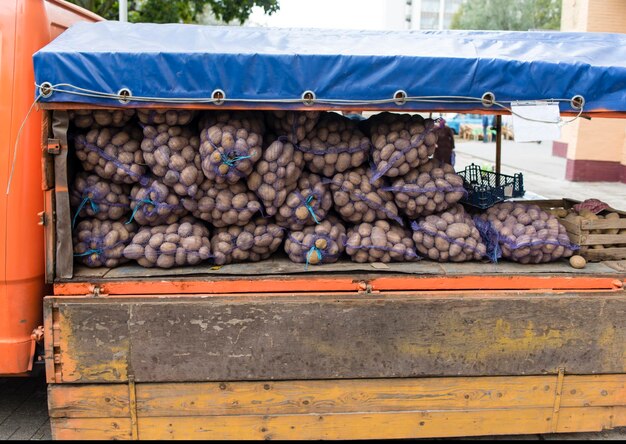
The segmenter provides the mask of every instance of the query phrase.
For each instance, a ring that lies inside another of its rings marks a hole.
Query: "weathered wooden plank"
[[[603,229],[626,229],[626,217],[618,219],[609,219],[587,220],[585,219],[581,220],[581,225],[582,229],[588,230]]]
[[[626,406],[626,374],[617,374],[615,375],[566,375],[564,379],[562,390],[561,406],[565,407],[602,406]]]
[[[49,384],[48,393],[49,416],[53,418],[89,417],[100,418],[130,418],[129,403],[129,392],[128,385],[122,384],[79,385],[71,384]]]
[[[468,378],[462,377],[454,378],[390,379],[252,382],[141,384],[137,385],[138,413],[141,417],[280,414],[329,413],[401,411],[424,409],[466,409],[520,407],[552,407],[554,400],[556,376],[529,376],[525,377]]]
[[[298,415],[258,416],[178,417],[154,418],[141,418],[139,422],[139,437],[143,439],[225,439],[229,440],[264,439],[388,439],[516,434],[550,433],[553,416],[552,407],[531,409],[514,409],[447,411],[432,411]],[[597,431],[626,424],[626,407],[589,407],[585,408],[562,408],[559,414],[557,432]]]
[[[50,418],[50,422],[53,440],[131,440],[131,423],[130,419],[120,418]]]
[[[619,248],[614,248],[594,249],[590,248],[585,251],[585,257],[590,261],[618,260],[626,258],[626,247],[617,247]]]
[[[626,244],[626,234],[584,234],[580,236],[580,245],[605,245],[622,244]]]
[[[106,305],[90,299],[60,302],[63,381],[87,382],[126,381],[127,366],[132,367],[137,382],[147,382],[380,378],[434,376],[488,376],[556,373],[562,366],[568,374],[623,373],[626,369],[626,296],[625,292],[542,294],[506,292],[470,298],[443,292],[400,296],[392,295],[271,297],[259,298],[233,297],[154,299],[148,298],[125,299],[107,298]]]
[[[112,301],[106,304],[58,305],[58,334],[62,381],[55,382],[88,382],[92,381],[107,382],[127,381],[127,370],[130,345],[130,336],[128,331],[129,313],[130,305]]]

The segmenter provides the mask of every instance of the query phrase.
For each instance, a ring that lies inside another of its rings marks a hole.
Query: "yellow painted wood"
[[[137,384],[138,416],[246,415],[263,414],[337,413],[370,411],[374,412],[428,409],[468,409],[518,407],[553,407],[556,376],[529,376],[525,377],[507,377],[391,379],[302,381],[149,384]]]
[[[131,428],[130,419],[120,418],[51,418],[50,422],[53,440],[131,440]]]
[[[49,417],[54,418],[88,418],[92,417],[101,418],[130,418],[128,385],[122,384],[84,385],[60,384],[49,384],[48,393]]]
[[[626,406],[626,374],[617,374],[613,375],[566,375],[563,384],[561,404],[562,407],[594,406]]]
[[[433,437],[474,436],[488,435],[549,433],[552,417],[552,407],[531,409],[510,409],[488,410],[395,412],[261,416],[178,417],[162,418],[141,418],[139,424],[140,434],[143,439],[345,439],[387,439]],[[626,425],[626,407],[590,407],[586,408],[563,408],[557,432],[596,431]]]

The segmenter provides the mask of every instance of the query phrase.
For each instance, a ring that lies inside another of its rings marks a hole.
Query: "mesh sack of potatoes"
[[[81,129],[103,127],[123,127],[130,121],[135,114],[135,109],[101,109],[97,110],[69,110],[69,117],[76,127]]]
[[[405,176],[412,169],[427,162],[434,153],[437,145],[437,129],[443,125],[442,120],[435,121],[431,119],[425,119],[419,115],[397,114],[385,112],[373,117],[369,124],[372,144],[372,157],[376,169],[373,179],[375,180],[383,176],[390,177]]]
[[[498,240],[502,257],[507,259],[525,264],[549,262],[572,256],[578,246],[571,243],[564,226],[560,224],[557,218],[543,210],[537,205],[518,202],[504,202],[495,205],[481,215],[481,219],[490,222],[499,235]]]
[[[321,176],[304,171],[298,181],[296,189],[289,193],[285,201],[276,214],[276,224],[294,231],[301,230],[306,226],[317,224],[324,220],[333,204],[332,195],[328,183],[324,182]]]
[[[172,191],[172,189],[157,180],[152,180],[149,185],[143,186],[139,184],[132,187],[130,195],[130,202],[132,213],[129,220],[134,220],[140,225],[152,225],[152,226],[175,223],[188,212],[182,202],[182,198]]]
[[[123,254],[124,249],[131,241],[137,230],[137,225],[133,223],[126,224],[122,222],[110,221],[104,221],[94,218],[89,218],[79,222],[73,231],[73,248],[74,256],[77,260],[90,267],[115,267],[123,263],[128,261]]]
[[[256,194],[263,204],[267,215],[272,216],[276,214],[280,206],[284,203],[287,196],[296,186],[304,165],[303,155],[286,137],[282,136],[275,140],[269,139],[267,145],[263,151],[262,158],[255,164],[254,169],[247,178],[248,188]]]
[[[280,246],[284,237],[284,230],[277,225],[262,217],[257,218],[242,226],[232,226],[220,228],[215,231],[211,241],[213,258],[215,265],[222,265],[241,262],[255,262],[269,258]]]
[[[158,109],[138,109],[137,114],[140,122],[144,124],[155,125],[165,124],[169,126],[180,126],[189,125],[193,120],[197,112],[193,110],[176,110],[168,109],[170,110]]]
[[[75,137],[76,156],[80,160],[84,170],[89,172],[93,172],[104,179],[120,184],[147,183],[146,168],[143,156],[143,152],[140,147],[142,136],[140,128],[127,126],[123,128],[106,127],[95,128],[84,134],[80,134]]]
[[[183,199],[183,206],[197,218],[211,223],[214,227],[219,228],[234,225],[240,226],[245,225],[259,212],[261,212],[261,205],[256,195],[247,188],[245,184],[241,183],[236,183],[231,185],[225,184],[218,185],[209,180],[205,180],[200,186],[200,188],[194,199]]]
[[[397,207],[393,200],[393,193],[383,190],[384,183],[382,178],[371,182],[372,174],[371,170],[360,167],[343,173],[338,173],[330,180],[326,180],[330,185],[335,209],[345,221],[353,223],[372,222],[382,219],[389,219],[403,225],[403,220],[399,217]]]
[[[141,144],[144,159],[154,175],[160,178],[162,182],[172,188],[178,195],[194,197],[198,190],[199,186],[205,178],[201,168],[201,160],[199,151],[200,139],[191,126],[172,126],[165,124],[145,125],[143,129],[144,138]]]
[[[177,223],[147,227],[141,227],[137,233],[132,239],[131,243],[124,248],[123,255],[128,259],[135,260],[143,267],[171,268],[175,266],[196,265],[211,257],[211,248],[209,230],[204,224],[191,217],[184,217]]]
[[[412,223],[413,237],[417,250],[421,255],[435,261],[444,262],[462,262],[474,260],[480,260],[487,255],[487,247],[483,241],[481,235],[472,218],[464,210],[460,204],[456,204],[444,212],[436,215],[429,215]]]
[[[297,146],[304,154],[305,164],[309,171],[331,178],[333,175],[361,165],[367,160],[371,144],[368,138],[359,130],[357,122],[336,113],[325,113],[316,125]]]
[[[372,223],[364,222],[349,229],[345,246],[347,255],[350,255],[352,261],[360,263],[373,262],[403,262],[414,261],[420,259],[415,250],[415,245],[409,232],[401,227],[384,220],[377,220]]]
[[[320,117],[321,113],[317,111],[305,111],[307,112],[278,110],[276,111],[268,111],[265,113],[266,123],[269,129],[279,136],[286,136],[291,143],[297,143],[305,139],[306,135],[313,130]]]
[[[125,184],[116,184],[101,178],[97,175],[84,172],[79,172],[76,176],[70,191],[70,204],[74,213],[74,217],[72,226],[74,226],[77,218],[95,217],[101,220],[118,220],[124,217],[130,210],[130,186]]]
[[[336,262],[345,250],[346,230],[343,224],[334,215],[329,215],[327,219],[316,225],[304,227],[302,230],[290,231],[287,235],[284,248],[289,257],[292,262],[310,264],[312,265]]]
[[[201,130],[200,137],[201,141],[200,152],[202,163],[202,169],[206,178],[218,184],[226,183],[233,184],[246,177],[253,171],[254,165],[262,156],[262,149],[264,125],[260,114],[251,112],[225,113],[207,114],[201,119],[200,126]]]
[[[394,180],[391,186],[381,188],[394,194],[394,200],[400,211],[412,219],[418,217],[442,212],[456,203],[467,194],[463,184],[463,178],[456,173],[451,165],[433,158],[416,169],[412,169],[409,173]]]

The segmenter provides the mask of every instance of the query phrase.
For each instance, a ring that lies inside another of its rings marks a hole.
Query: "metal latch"
[[[47,146],[47,152],[52,155],[56,155],[60,154],[61,150],[61,143],[60,139],[48,139]]]
[[[47,222],[47,220],[46,213],[43,211],[36,214],[39,218],[38,226],[45,226]]]

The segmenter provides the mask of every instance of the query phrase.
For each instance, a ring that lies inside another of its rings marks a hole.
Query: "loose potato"
[[[295,111],[286,111],[281,110],[277,111],[269,111],[265,113],[266,121],[268,128],[274,132],[278,136],[286,136],[289,142],[294,144],[304,140],[307,134],[312,131],[319,119],[321,113],[317,111],[309,111],[305,112]]]
[[[328,177],[362,165],[367,159],[371,144],[368,138],[359,130],[356,122],[339,114],[330,112],[322,115],[318,123],[296,147],[304,153],[305,166],[311,172]]]
[[[499,243],[502,251],[502,257],[521,263],[540,263],[554,261],[564,257],[570,257],[578,247],[570,242],[567,232],[564,226],[560,224],[555,216],[544,211],[536,205],[531,205],[520,202],[504,202],[495,205],[480,216],[482,220],[490,222],[500,235]],[[566,219],[577,217],[568,215]]]
[[[435,152],[437,140],[437,130],[442,124],[431,119],[425,119],[419,115],[400,114],[386,112],[375,115],[368,120],[372,145],[372,155],[376,170],[374,177],[378,178],[382,176],[392,177],[405,176],[410,170],[426,163]]]
[[[206,113],[200,121],[201,132],[200,137],[201,142],[200,151],[202,162],[202,169],[206,178],[211,181],[218,184],[228,183],[233,184],[247,177],[253,170],[254,165],[262,156],[262,148],[264,127],[261,115],[253,112],[225,112],[221,113]]]
[[[93,129],[86,134],[78,134],[75,138],[76,155],[80,161],[85,171],[96,173],[101,178],[110,180],[114,183],[121,184],[145,183],[148,179],[145,177],[146,169],[144,165],[143,153],[140,148],[142,137],[139,128],[127,126],[123,128],[105,127]]]
[[[211,240],[213,257],[214,261],[216,265],[221,265],[239,262],[255,262],[269,258],[281,245],[284,235],[284,230],[275,224],[262,217],[259,217],[242,226],[234,226],[224,227],[216,230]]]
[[[316,224],[324,220],[328,212],[333,205],[332,196],[328,184],[324,183],[321,177],[313,173],[303,172],[297,184],[296,189],[289,194],[276,214],[276,222],[279,226],[287,228],[293,231],[300,231],[306,226]]]
[[[582,256],[578,255],[572,255],[574,256],[570,257],[569,262],[572,267],[577,269],[581,269],[585,267],[586,265],[586,261]]]
[[[415,250],[415,245],[410,233],[403,228],[384,220],[378,220],[372,223],[364,222],[349,229],[346,242],[346,253],[351,256],[352,261],[361,263],[366,262],[404,262],[417,260],[419,258]]]
[[[429,215],[412,223],[413,237],[418,252],[432,260],[443,262],[462,262],[474,260],[480,260],[487,255],[487,247],[483,241],[480,233],[471,217],[465,213],[464,208],[459,204],[455,204],[442,214],[434,215]]]
[[[108,221],[102,221],[95,218],[82,220],[73,230],[73,246],[74,256],[76,259],[89,267],[115,267],[123,263],[128,261],[123,254],[124,249],[131,241],[137,230],[137,225],[133,223],[127,224],[122,222]]]
[[[94,174],[90,174],[86,172],[79,172],[76,177],[70,190],[70,202],[74,215],[74,220],[79,217],[83,218],[88,217],[95,217],[101,220],[108,220],[112,221],[120,219],[126,216],[130,211],[130,202],[129,198],[130,190],[130,186],[123,184],[116,184],[101,178]]]
[[[398,214],[398,210],[394,202],[392,193],[383,190],[383,180],[379,179],[372,182],[372,172],[361,167],[342,173],[337,173],[330,182],[330,187],[333,194],[334,208],[345,221],[353,223],[372,222],[382,219],[388,219],[393,220],[402,225],[402,220]]]
[[[290,231],[286,238],[285,247],[285,251],[288,255],[290,260],[297,263],[302,263],[315,265],[319,264],[336,262],[345,249],[346,231],[344,226],[336,217],[329,215],[324,221],[313,226],[307,226],[300,230]]]
[[[284,136],[277,139],[273,137],[267,138],[267,145],[264,149],[262,158],[255,166],[254,170],[247,178],[248,188],[256,194],[264,205],[266,214],[272,216],[276,214],[280,206],[284,204],[288,194],[295,189],[304,165],[303,153],[298,150]]]
[[[138,233],[132,238],[132,242],[124,249],[124,256],[128,259],[135,260],[143,267],[171,268],[175,266],[196,265],[207,259],[211,256],[211,246],[208,227],[191,217],[186,216],[177,223],[140,228]]]
[[[135,114],[135,109],[99,109],[97,110],[69,110],[69,117],[70,119],[76,127],[81,129],[90,128],[90,129],[104,127],[124,127],[132,118]]]
[[[255,194],[248,190],[245,184],[241,183],[236,183],[232,185],[224,184],[215,184],[209,180],[205,180],[200,186],[198,191],[194,199],[183,199],[182,205],[196,217],[210,223],[217,228],[233,225],[242,226],[248,224],[251,219],[261,210],[261,206]]]
[[[152,180],[146,187],[138,184],[131,189],[130,197],[132,213],[132,218],[140,225],[150,225],[155,226],[169,224],[174,224],[178,219],[187,214],[187,210],[184,206],[180,197],[164,184],[156,180]]]
[[[205,180],[201,165],[201,159],[199,151],[200,139],[193,127],[189,126],[171,126],[164,123],[159,125],[145,125],[143,129],[144,137],[141,146],[145,162],[150,168],[153,174],[180,196],[194,197],[198,190],[199,185]]]

